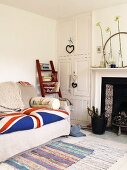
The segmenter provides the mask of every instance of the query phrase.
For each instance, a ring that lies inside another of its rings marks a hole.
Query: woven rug
[[[93,153],[93,151],[92,149],[88,149],[83,146],[79,146],[77,145],[64,142],[60,141],[55,141],[53,142],[39,147],[21,154],[22,155],[18,155],[4,162],[7,164],[18,170],[47,170],[45,169],[52,170],[60,170],[65,169],[73,164],[74,164],[80,160]]]
[[[121,167],[125,164],[127,164],[127,144],[123,144],[116,142],[103,139],[92,136],[86,136],[88,137],[74,138],[75,137],[64,138],[60,139],[63,141],[59,141],[39,147],[31,151],[28,151],[20,155],[14,157],[14,158],[7,161],[0,166],[0,170],[19,170],[17,169],[24,170],[61,170],[59,169],[73,170],[121,170]],[[41,160],[36,158],[41,157]],[[127,169],[126,167],[124,170]]]
[[[90,136],[87,136],[87,137],[80,141],[81,140],[74,141],[74,139],[73,138],[67,139],[67,141],[70,143],[74,143],[79,145],[80,146],[84,146],[89,149],[94,149],[94,152],[85,158],[79,161],[66,169],[67,170],[110,170],[124,170],[120,168],[126,163],[127,163],[127,144],[123,144],[116,142],[99,138]],[[65,141],[66,141],[66,139],[64,140]],[[127,170],[127,166],[126,169]]]

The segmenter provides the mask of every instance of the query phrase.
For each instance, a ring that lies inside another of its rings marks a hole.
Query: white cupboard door
[[[77,81],[77,86],[78,87],[74,88],[74,95],[77,96],[90,96],[90,68],[89,70],[90,66],[90,62],[89,59],[87,59],[79,57],[80,58],[75,58],[73,61],[73,73],[75,73],[77,77],[76,83]]]
[[[64,60],[59,60],[59,74],[60,86],[61,92],[63,97],[66,97],[70,95],[71,94],[70,83],[71,69],[71,60],[66,59]]]
[[[68,55],[67,51],[66,50],[66,46],[70,44],[69,43],[70,37],[73,42],[73,46],[74,45],[75,37],[74,39],[75,34],[75,30],[74,27],[75,29],[74,23],[74,19],[72,18],[70,18],[59,22],[58,25],[58,41],[57,45],[58,49],[58,56],[63,56]]]
[[[73,104],[71,114],[71,119],[72,123],[77,124],[79,124],[83,126],[87,124],[89,123],[87,123],[88,121],[88,114],[87,109],[88,105],[89,105],[87,100],[82,98],[74,98],[71,100]]]
[[[80,15],[76,17],[76,24],[77,22],[76,26],[77,30],[76,28],[76,50],[77,54],[82,54],[89,55],[90,51],[90,47],[91,35],[91,16],[89,13],[88,15],[84,14],[82,15]]]

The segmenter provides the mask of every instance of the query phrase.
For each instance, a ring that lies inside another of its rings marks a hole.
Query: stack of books
[[[45,91],[48,92],[52,92],[55,87],[55,83],[46,84],[45,82],[44,87]]]
[[[50,76],[43,76],[43,81],[51,81],[52,79],[52,77]]]
[[[50,68],[49,69],[49,64],[45,63],[42,63],[41,65],[41,69],[44,70],[49,70]]]

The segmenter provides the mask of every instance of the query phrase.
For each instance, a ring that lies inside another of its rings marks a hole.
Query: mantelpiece
[[[127,72],[127,68],[94,68],[94,67],[90,69],[93,71],[125,71],[126,70]]]
[[[99,109],[100,112],[101,106],[101,91],[102,77],[127,77],[127,68],[91,68],[91,96],[92,102],[91,100],[91,105],[93,105]]]

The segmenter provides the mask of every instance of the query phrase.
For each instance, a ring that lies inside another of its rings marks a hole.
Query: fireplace
[[[127,87],[126,89],[127,83],[127,68],[91,68],[91,106],[96,106],[94,107],[98,108],[99,113],[105,111],[105,97],[108,99],[106,104],[106,108],[110,114],[111,115],[108,124],[111,128],[110,129],[114,128],[114,130],[121,129],[121,127],[122,127],[122,131],[123,131],[127,132],[127,128],[123,128],[123,126],[118,126],[114,126],[112,123],[113,117],[118,115],[119,118],[119,111],[123,114],[121,115],[120,116],[120,120],[122,119],[127,120],[126,114],[127,104]],[[117,98],[117,102],[122,101],[121,105],[119,102],[119,105],[115,103]],[[118,92],[120,85],[122,89],[122,91]],[[120,111],[124,108],[124,112]],[[120,98],[119,96],[120,93]],[[103,80],[103,84],[102,82]],[[107,80],[107,84],[106,82]],[[103,86],[105,87],[102,87]],[[102,89],[103,88],[105,89]],[[115,93],[116,92],[118,93]]]
[[[108,125],[106,126],[111,127],[113,123],[114,124],[119,125],[119,124],[123,126],[127,126],[127,78],[117,77],[102,77],[101,94],[101,113],[105,113],[108,117]]]

